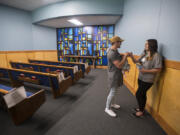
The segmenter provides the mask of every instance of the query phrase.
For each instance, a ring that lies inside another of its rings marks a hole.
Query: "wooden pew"
[[[33,71],[24,70],[20,69],[19,69],[1,68],[0,67],[0,72],[2,75],[1,79],[2,78],[9,78],[11,80],[12,86],[16,87],[17,86],[23,85],[23,82],[26,82],[38,85],[46,86],[51,88],[54,98],[56,98],[63,94],[72,84],[72,79],[69,75],[66,79],[65,77],[65,80],[59,81],[59,77],[58,74],[45,73]]]
[[[70,67],[77,65],[78,65],[78,69],[80,70],[81,69],[83,73],[83,77],[84,77],[84,73],[88,73],[87,74],[90,72],[91,68],[88,64],[87,67],[85,63],[73,62],[66,62],[54,61],[42,60],[38,60],[28,59],[29,63],[34,63],[43,64],[52,65],[67,66],[72,66]]]
[[[72,78],[73,83],[74,83],[79,80],[82,76],[82,71],[80,70],[81,71],[74,72],[75,69],[72,67],[63,66],[49,65],[45,65],[33,63],[29,63],[17,62],[10,61],[11,67],[13,68],[27,70],[42,72],[47,73],[58,74],[60,72],[64,72],[65,76],[66,77],[70,75]]]
[[[9,93],[14,88],[12,87],[0,84],[0,106],[6,110],[8,110],[7,111],[15,125],[19,125],[20,124],[31,117],[40,107],[45,101],[45,94],[44,90],[40,90],[40,91],[34,93],[28,92],[26,90],[26,93],[27,97],[18,103],[13,106],[8,108],[6,102],[5,104],[5,99],[4,101],[3,96]]]
[[[96,56],[84,56],[70,55],[65,55],[61,57],[67,58],[66,59],[68,62],[68,58],[75,58],[77,63],[78,62],[79,62],[81,58],[83,61],[87,59],[91,59],[91,60],[93,63],[93,68],[95,69],[96,68],[96,64],[95,64],[98,57]]]

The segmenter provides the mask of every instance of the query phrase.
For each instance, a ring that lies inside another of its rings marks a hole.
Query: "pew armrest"
[[[63,94],[72,84],[72,78],[73,77],[69,76],[65,78],[66,79],[59,83],[61,84],[59,84],[61,88],[61,94]]]
[[[75,73],[74,76],[73,83],[75,83],[77,81],[81,78],[82,78],[82,73],[83,72],[79,71]]]
[[[85,71],[87,74],[91,71],[91,67],[89,65],[85,70]]]
[[[8,108],[8,111],[15,125],[19,125],[20,124],[32,116],[40,107],[45,101],[45,94],[44,90],[41,90],[37,92],[29,97],[28,97],[19,103],[14,106],[10,108]]]

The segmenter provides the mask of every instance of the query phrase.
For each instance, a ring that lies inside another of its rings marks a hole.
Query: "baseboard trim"
[[[168,135],[178,135],[178,134],[164,119],[158,114],[159,113],[155,111],[151,106],[147,104],[146,107],[146,109],[151,115],[158,123],[162,128]],[[130,85],[129,84],[125,79],[124,81],[124,85],[130,90],[133,95],[135,95],[136,90]]]
[[[146,107],[146,109],[152,116],[159,124],[168,135],[178,135],[178,133],[164,120],[155,110],[154,111],[152,107],[147,104]]]
[[[129,84],[126,80],[123,80],[124,85],[130,90],[133,95],[135,95],[136,90],[130,85]]]
[[[107,69],[107,66],[96,66],[97,69]],[[92,65],[90,65],[93,70],[94,68],[94,66]]]
[[[101,69],[107,69],[107,66],[96,66],[96,68]]]

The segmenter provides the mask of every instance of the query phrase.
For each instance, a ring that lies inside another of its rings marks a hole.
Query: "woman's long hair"
[[[158,43],[156,39],[148,39],[147,42],[148,42],[148,46],[150,53],[150,59],[152,59],[154,55],[158,50]]]

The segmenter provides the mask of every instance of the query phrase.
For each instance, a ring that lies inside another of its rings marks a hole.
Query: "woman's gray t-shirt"
[[[142,67],[145,69],[149,69],[162,68],[162,58],[160,54],[159,53],[155,53],[152,59],[153,60],[147,60],[147,55],[145,56],[142,57],[144,58],[140,58],[140,60],[145,59],[145,61],[142,61]],[[154,82],[156,75],[156,73],[143,73],[139,72],[139,76],[138,78],[143,81],[145,82],[152,83]]]

